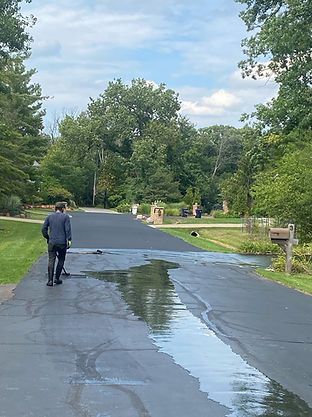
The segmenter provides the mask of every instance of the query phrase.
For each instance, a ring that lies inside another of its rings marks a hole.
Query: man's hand
[[[71,247],[72,243],[71,239],[70,241],[69,239],[67,242],[67,249],[69,249]]]

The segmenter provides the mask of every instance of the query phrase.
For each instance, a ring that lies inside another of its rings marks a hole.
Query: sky
[[[241,126],[239,119],[242,113],[252,113],[255,104],[267,102],[276,94],[277,86],[270,79],[242,79],[238,65],[243,56],[241,42],[247,35],[244,24],[238,15],[242,7],[233,0],[40,0],[33,0],[31,4],[25,5],[23,13],[35,15],[37,22],[30,32],[33,38],[32,55],[27,66],[38,69],[33,81],[41,83],[43,95],[50,97],[44,103],[47,112],[46,126],[65,113],[78,113],[85,110],[90,98],[96,98],[106,89],[108,82],[120,78],[127,84],[136,78],[143,78],[156,84],[163,83],[178,94],[181,102],[181,113],[189,118],[198,128],[218,124]]]

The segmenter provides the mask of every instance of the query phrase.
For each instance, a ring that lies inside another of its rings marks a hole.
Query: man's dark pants
[[[49,281],[53,281],[54,270],[56,258],[56,255],[58,258],[58,262],[56,267],[55,276],[55,280],[58,280],[61,274],[64,264],[66,253],[66,245],[64,244],[57,244],[49,243],[48,246],[48,255],[49,259],[48,264],[48,277]]]

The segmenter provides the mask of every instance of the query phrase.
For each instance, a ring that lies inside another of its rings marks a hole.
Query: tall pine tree
[[[40,86],[31,82],[34,71],[25,69],[24,61],[29,56],[30,38],[26,28],[34,22],[34,18],[23,17],[20,11],[20,0],[2,0],[0,7],[0,140],[0,196],[14,194],[25,200],[29,199],[35,189],[33,161],[40,159],[45,149],[46,143],[41,133],[43,126],[42,121],[43,113],[41,109],[42,97]]]

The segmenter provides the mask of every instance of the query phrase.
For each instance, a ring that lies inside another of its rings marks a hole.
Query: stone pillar
[[[153,208],[153,212],[151,213],[151,217],[154,225],[162,225],[164,220],[164,207],[152,206]]]
[[[131,210],[132,210],[132,214],[135,215],[137,215],[138,207],[138,205],[137,204],[133,204]]]
[[[223,202],[223,212],[226,214],[230,213],[229,212],[228,203],[225,199]]]
[[[196,214],[196,209],[200,208],[198,207],[200,206],[196,203],[197,204],[193,204],[192,209],[192,213],[194,217]]]

